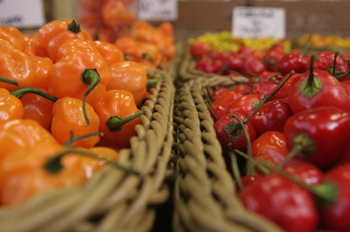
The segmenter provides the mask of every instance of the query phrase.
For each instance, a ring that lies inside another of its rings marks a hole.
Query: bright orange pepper
[[[124,5],[122,1],[116,0],[109,0],[102,5],[102,7],[101,11],[103,23],[108,26],[112,28],[117,28],[124,24],[128,25],[132,25],[136,21],[136,17],[129,8],[128,8]]]
[[[31,35],[27,34],[23,34],[24,42],[24,47],[23,49],[24,53],[25,53],[30,56],[34,54],[31,54],[29,52],[29,41],[31,37]]]
[[[100,140],[112,147],[116,147],[123,148],[130,147],[130,138],[137,135],[135,130],[135,126],[141,123],[139,118],[139,114],[143,114],[144,112],[139,110],[136,105],[133,95],[129,91],[123,90],[110,90],[105,92],[94,107],[95,111],[100,119],[100,131],[104,134]],[[137,117],[135,118],[120,127],[121,119],[125,119],[133,115]]]
[[[86,102],[92,105],[100,98],[105,91],[108,84],[111,78],[109,67],[100,55],[88,49],[79,49],[73,53],[69,53],[52,66],[49,71],[49,86],[48,90],[51,95],[57,98],[67,97],[68,96],[84,100],[86,95]]]
[[[46,91],[48,88],[48,72],[51,67],[52,67],[53,63],[53,62],[50,58],[46,57],[33,56],[29,56],[30,60],[31,60],[34,67],[36,73],[36,77],[34,82],[32,85],[33,88],[45,89]]]
[[[85,168],[85,171],[87,178],[91,178],[95,172],[99,170],[106,165],[106,162],[98,159],[84,156],[83,155],[82,160],[83,164]],[[117,162],[119,158],[119,154],[116,150],[109,147],[103,146],[96,146],[87,150],[88,151],[111,161]]]
[[[24,148],[25,149],[30,147],[39,142],[57,143],[56,139],[52,135],[49,131],[42,127],[37,121],[30,119],[21,119],[17,120],[13,120],[8,122],[0,122],[0,145],[1,149],[0,158],[0,164],[3,157],[12,152],[20,148]]]
[[[23,51],[24,49],[24,45],[25,43],[23,35],[17,28],[8,26],[0,26],[0,38],[6,40],[12,44],[16,49]]]
[[[1,88],[0,89],[0,121],[2,122],[6,122],[17,119],[22,119],[24,115],[24,110],[23,105],[20,99],[10,93],[7,89]]]
[[[121,90],[126,90],[132,93],[134,97],[136,105],[142,102],[144,98],[147,87],[147,73],[144,67],[138,63],[133,61],[125,61],[123,62],[116,63],[110,66],[111,80],[107,86],[107,90],[114,90],[112,89]]]
[[[70,39],[66,41],[58,48],[56,56],[56,62],[66,55],[70,53],[74,53],[76,50],[83,49],[90,49],[95,52],[98,53],[99,53],[99,51],[94,45],[92,41],[90,41],[82,39]]]
[[[35,120],[43,127],[48,130],[50,129],[52,118],[52,109],[54,102],[37,94],[30,93],[25,95],[21,98],[21,101],[23,105],[24,110],[24,114],[23,118],[26,119],[31,119]],[[44,92],[48,94],[47,90],[40,89]]]
[[[113,44],[109,42],[99,41],[94,41],[93,43],[107,63],[110,67],[113,64],[121,62],[125,61],[124,56],[121,50]]]
[[[87,127],[86,124],[84,114],[82,107],[82,100],[76,98],[68,97],[63,97],[56,101],[53,107],[52,112],[53,114],[51,128],[51,132],[56,139],[59,143],[64,144],[71,139],[71,132],[73,132],[74,136],[79,136],[96,132],[98,132],[100,124],[99,118],[92,107],[88,104],[86,104],[86,113],[89,120],[89,124]],[[71,145],[74,147],[91,148],[97,144],[100,140],[100,136],[96,135],[97,136],[90,136],[86,138],[78,140]]]
[[[36,77],[36,73],[33,65],[28,55],[27,55],[22,51],[13,48],[7,41],[0,39],[0,72],[1,77],[13,80],[17,82],[20,86],[12,85],[7,83],[1,82],[0,84],[0,88],[5,88],[9,90],[25,87],[31,87],[34,82]]]
[[[84,28],[80,27],[79,23],[74,20],[55,20],[47,23],[43,26],[34,34],[30,40],[33,47],[36,56],[49,57],[54,61],[56,60],[56,52],[59,47],[68,39],[79,38],[92,41],[92,38]]]
[[[34,196],[40,193],[64,187],[77,186],[86,183],[87,179],[81,156],[75,153],[70,153],[62,157],[60,161],[63,169],[56,173],[52,173],[52,169],[46,166],[49,159],[54,157],[61,152],[65,151],[68,149],[56,143],[44,142],[42,141],[27,148],[18,148],[14,151],[3,158],[3,162],[0,162],[0,202],[3,206],[12,207],[18,206],[20,205]]]
[[[42,111],[38,111],[38,107],[34,105],[38,105],[43,102],[45,102],[44,108],[44,112],[51,110],[50,106],[56,99],[52,97],[45,92],[41,90],[32,88],[22,88],[14,90],[9,91],[3,88],[0,88],[0,121],[4,121],[4,122],[13,120],[18,119],[27,118],[31,118],[39,120],[41,124],[45,122],[43,116],[41,115]],[[30,95],[23,99],[31,99],[31,104],[24,104],[27,102],[22,100],[24,96],[29,94]],[[37,102],[33,103],[36,99],[40,99],[40,97],[45,100],[40,100],[39,104]]]

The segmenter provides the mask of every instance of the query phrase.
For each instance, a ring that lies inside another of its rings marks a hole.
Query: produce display
[[[81,219],[77,215],[85,210],[83,201],[78,212],[64,222],[55,222],[54,231],[109,231],[149,231],[156,216],[155,205],[169,201],[174,203],[159,217],[173,217],[171,228],[175,231],[226,231],[317,232],[327,231],[350,232],[350,39],[331,35],[323,37],[319,34],[306,34],[297,40],[265,38],[235,38],[231,31],[211,32],[186,40],[183,55],[177,51],[173,25],[165,21],[156,26],[149,22],[139,21],[130,8],[134,0],[76,0],[79,7],[78,20],[67,19],[48,22],[31,35],[22,33],[18,28],[0,25],[0,205],[4,216],[0,218],[0,228],[14,228],[14,219],[31,210],[42,194],[85,186],[89,187],[108,177],[115,186],[105,186],[95,192],[109,191],[102,203],[90,208],[98,213],[85,212]],[[47,217],[47,224],[38,224],[22,231],[41,231],[50,227],[49,223],[69,211],[56,205],[55,214],[49,214],[51,208],[46,205],[34,218]],[[174,69],[173,78],[168,75],[167,66],[175,57],[181,61]],[[102,173],[106,168],[124,171],[114,177]],[[181,70],[187,61],[194,65],[189,76]],[[67,199],[68,205],[88,194],[80,194]],[[114,216],[118,217],[119,226],[112,222]],[[133,219],[143,228],[135,228]],[[165,179],[169,180],[170,186],[162,183]],[[79,220],[79,225],[74,225],[73,219]],[[96,221],[103,222],[94,228]]]
[[[119,149],[130,148],[130,139],[137,134],[134,126],[141,124],[139,116],[146,112],[140,109],[149,94],[148,88],[163,78],[149,79],[146,67],[142,62],[146,59],[128,59],[129,56],[147,54],[157,62],[155,55],[160,50],[155,50],[156,46],[133,44],[131,34],[123,40],[119,39],[114,43],[92,39],[85,29],[76,20],[55,20],[44,25],[32,36],[22,34],[16,27],[0,26],[1,74],[0,85],[2,94],[0,120],[1,118],[0,142],[2,148],[0,166],[0,202],[2,206],[13,207],[18,206],[38,193],[59,188],[84,184],[100,169],[108,163],[117,165]],[[135,33],[141,38],[144,32],[152,38],[158,38],[161,31],[152,27],[148,23],[137,22]],[[171,29],[168,24],[166,34],[161,34],[163,39],[168,39],[169,48],[173,47]],[[173,55],[166,52],[166,57],[161,61],[165,64]],[[141,53],[135,53],[139,47]],[[146,65],[150,69],[156,66]],[[153,37],[152,29],[157,34]],[[127,168],[119,167],[130,172]]]
[[[350,231],[350,225],[347,221],[350,210],[349,179],[350,135],[350,102],[348,53],[335,53],[323,50],[316,53],[305,53],[307,46],[302,50],[298,48],[285,53],[284,43],[278,42],[273,44],[261,54],[243,45],[236,51],[216,51],[205,42],[198,40],[189,44],[189,52],[197,62],[194,68],[204,73],[213,73],[236,82],[235,78],[240,80],[234,88],[217,87],[214,91],[207,91],[203,87],[217,137],[222,147],[224,157],[237,185],[239,197],[247,209],[268,218],[286,231],[312,231],[321,230]],[[231,165],[232,153],[237,155],[239,172],[235,172]],[[242,77],[246,78],[245,82],[240,81]]]

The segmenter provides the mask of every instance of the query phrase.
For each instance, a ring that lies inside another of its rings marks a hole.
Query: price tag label
[[[174,21],[177,19],[178,15],[178,4],[177,0],[139,0],[138,18],[141,20],[150,21]]]
[[[232,30],[234,37],[240,38],[245,37],[252,38],[256,38],[269,37],[279,39],[284,39],[286,35],[285,9],[283,8],[254,7],[235,7],[233,10],[233,24],[233,30]]]
[[[10,26],[13,27],[20,28],[41,27],[45,22],[44,9],[43,5],[42,0],[0,0],[0,25]]]

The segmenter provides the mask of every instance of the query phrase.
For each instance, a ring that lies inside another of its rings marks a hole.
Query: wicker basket
[[[168,74],[163,79],[152,87],[148,99],[142,108],[147,112],[140,117],[142,124],[136,127],[138,136],[131,138],[131,149],[124,149],[120,151],[120,164],[130,167],[140,172],[141,176],[127,175],[124,171],[107,166],[102,169],[84,186],[60,189],[37,195],[18,208],[9,209],[5,208],[0,208],[0,231],[16,232],[27,231],[51,231],[82,231],[87,232],[92,231],[96,232],[101,231],[149,231],[153,225],[156,213],[155,206],[164,202],[170,197],[170,187],[165,181],[168,176],[172,174],[173,170],[168,168],[173,146],[173,101],[175,89],[172,80]],[[148,71],[149,78],[159,77],[160,73],[155,71]]]
[[[222,153],[222,149],[218,140],[217,140],[213,122],[203,98],[202,86],[207,85],[210,90],[222,85],[231,88],[236,84],[228,78],[222,77],[215,77],[211,78],[203,77],[199,77],[186,82],[178,91],[178,96],[175,101],[174,116],[174,128],[177,132],[175,138],[177,142],[177,156],[176,175],[174,191],[174,205],[173,228],[175,232],[182,231],[218,231],[222,232],[229,231],[259,231],[272,232],[283,231],[278,226],[262,217],[246,210],[236,194],[234,181],[231,174],[227,169]]]

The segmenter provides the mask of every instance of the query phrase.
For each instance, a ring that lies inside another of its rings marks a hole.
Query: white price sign
[[[178,4],[177,0],[139,0],[138,18],[141,20],[150,21],[174,21],[177,19],[178,15]]]
[[[0,25],[2,25],[20,28],[33,27],[41,27],[45,23],[44,10],[43,4],[42,0],[0,0]]]
[[[233,10],[233,22],[232,24],[233,28],[232,32],[233,32],[234,37],[241,38],[243,37],[254,38],[270,37],[278,39],[284,39],[286,35],[286,31],[285,8],[253,7],[235,7]]]

